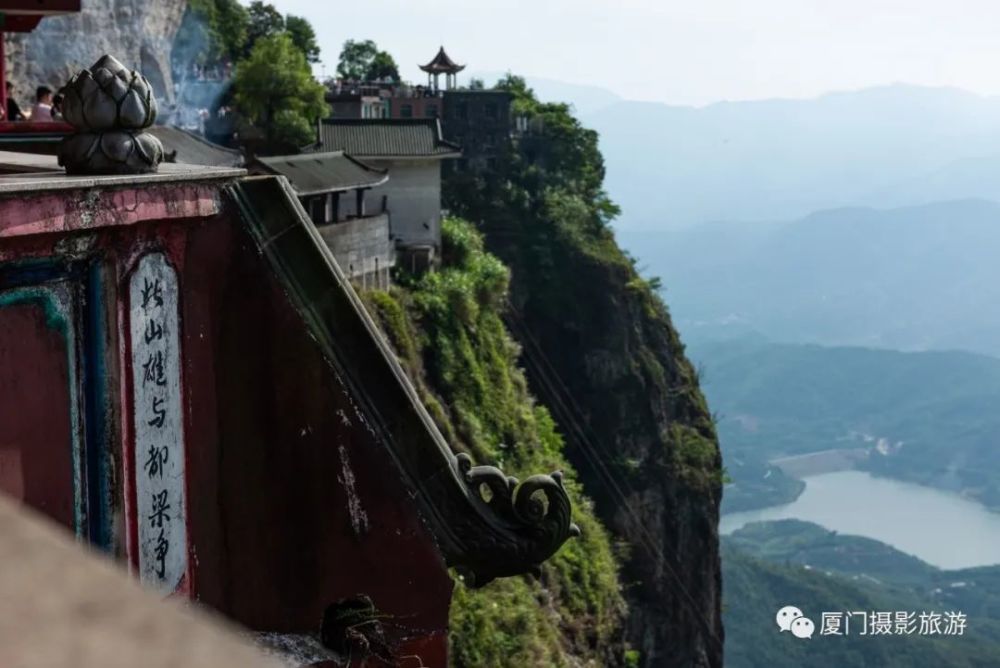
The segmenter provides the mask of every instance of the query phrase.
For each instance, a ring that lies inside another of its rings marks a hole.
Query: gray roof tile
[[[174,160],[180,163],[200,165],[241,167],[244,163],[243,156],[240,151],[217,145],[195,134],[172,126],[156,125],[147,130],[155,135],[162,143],[165,153],[170,154],[176,152]]]
[[[443,139],[440,124],[437,119],[323,119],[320,127],[321,151],[342,150],[349,154],[362,158],[393,157],[457,157],[460,153],[460,147]]]
[[[366,165],[341,151],[256,158],[256,163],[266,171],[285,176],[299,195],[308,195],[373,187],[385,182],[388,178],[386,171]]]

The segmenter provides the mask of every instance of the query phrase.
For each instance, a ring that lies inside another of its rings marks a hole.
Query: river
[[[796,501],[785,505],[724,515],[720,521],[720,533],[728,534],[750,522],[783,519],[796,519],[813,522],[840,533],[864,536],[878,540],[944,569],[955,569],[1000,563],[1000,513],[992,513],[983,506],[958,495],[911,483],[876,477],[862,471],[841,471],[805,477],[806,488]]]

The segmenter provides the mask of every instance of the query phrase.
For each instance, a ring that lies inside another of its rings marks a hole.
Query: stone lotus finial
[[[80,71],[59,91],[64,95],[63,116],[78,132],[63,139],[58,152],[59,163],[70,174],[134,174],[155,172],[163,158],[163,148],[156,136],[142,131],[154,123],[157,113],[157,104],[149,82],[139,73],[126,67],[109,55],[105,55],[90,68]]]

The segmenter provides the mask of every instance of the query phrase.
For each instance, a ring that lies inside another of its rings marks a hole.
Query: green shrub
[[[404,275],[391,292],[368,291],[363,297],[383,328],[431,414],[455,450],[469,451],[479,463],[490,463],[517,477],[562,470],[582,537],[568,541],[543,567],[540,581],[527,577],[499,579],[480,590],[470,590],[457,581],[451,615],[452,662],[458,666],[522,666],[603,665],[601,651],[614,644],[620,633],[625,610],[618,578],[618,564],[606,533],[576,480],[575,473],[563,456],[563,441],[548,411],[536,403],[517,364],[520,349],[507,332],[501,315],[511,276],[500,260],[484,251],[481,237],[469,223],[452,218],[443,222],[443,267],[417,277]]]

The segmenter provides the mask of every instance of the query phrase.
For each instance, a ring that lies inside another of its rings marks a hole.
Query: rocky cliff
[[[584,492],[594,500],[597,514],[624,552],[620,555],[622,582],[629,611],[623,623],[629,646],[623,665],[657,667],[722,666],[721,575],[717,526],[722,482],[722,465],[714,424],[693,369],[657,291],[658,282],[641,278],[632,259],[617,246],[609,224],[618,211],[603,191],[604,168],[595,133],[582,127],[566,105],[539,103],[521,79],[509,77],[499,85],[514,94],[514,114],[529,118],[530,131],[517,139],[489,173],[452,172],[445,181],[447,207],[477,223],[485,235],[486,247],[509,267],[512,275],[507,323],[523,350],[522,359],[532,391],[551,412],[566,443],[565,454],[580,474]]]
[[[567,440],[567,457],[580,471],[585,490],[612,534],[630,547],[622,568],[629,610],[625,635],[645,666],[722,666],[721,577],[717,529],[721,491],[721,462],[714,427],[693,368],[661,302],[616,247],[609,245],[602,254],[591,252],[556,232],[551,254],[543,264],[530,244],[507,245],[496,234],[490,246],[512,267],[514,275],[512,332],[524,347],[524,359],[532,389],[552,411]]]
[[[81,13],[44,18],[36,30],[30,33],[14,33],[7,35],[7,74],[22,107],[29,107],[36,86],[45,84],[55,89],[63,85],[75,71],[93,64],[102,54],[109,53],[130,68],[138,69],[149,79],[158,98],[169,103],[174,93],[170,62],[171,47],[187,6],[186,0],[85,0]]]

